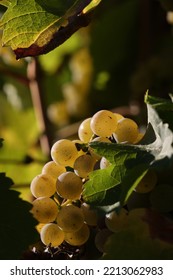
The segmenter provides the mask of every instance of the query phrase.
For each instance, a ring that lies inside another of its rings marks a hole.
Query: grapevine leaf
[[[9,6],[11,3],[11,1],[9,0],[0,0],[0,5],[2,5],[6,7],[10,7]]]
[[[28,246],[35,242],[39,238],[35,229],[35,225],[37,224],[36,220],[32,216],[30,212],[29,212],[32,206],[31,204],[19,198],[19,193],[11,189],[13,182],[10,178],[6,177],[4,173],[0,173],[0,211],[1,215],[0,222],[0,237],[1,241],[0,254],[0,259],[17,259],[21,258],[24,250],[28,249]]]
[[[64,42],[75,32],[80,28],[89,24],[90,20],[90,13],[83,13],[83,9],[93,0],[89,0],[53,1],[26,0],[24,5],[22,0],[11,0],[11,2],[0,21],[0,26],[3,30],[2,42],[4,46],[10,46],[15,53],[17,59],[28,56],[35,56],[49,52]],[[54,10],[55,4],[57,8]]]

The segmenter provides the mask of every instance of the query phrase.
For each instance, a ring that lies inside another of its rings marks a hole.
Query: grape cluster
[[[52,160],[46,163],[42,169],[42,173],[37,176],[32,180],[30,188],[31,192],[34,197],[33,206],[31,211],[33,215],[38,221],[37,229],[40,234],[40,238],[43,244],[47,246],[58,247],[65,242],[73,246],[80,246],[86,243],[89,239],[91,230],[97,228],[95,236],[95,244],[99,251],[102,251],[103,239],[111,233],[123,228],[126,224],[127,211],[123,208],[119,215],[114,211],[105,216],[103,232],[99,227],[98,213],[93,209],[84,201],[82,196],[83,184],[88,180],[90,172],[97,168],[103,169],[112,164],[105,158],[100,156],[94,152],[88,144],[92,141],[125,143],[136,144],[143,136],[140,132],[137,124],[132,119],[126,118],[119,114],[106,110],[100,110],[91,117],[84,120],[80,125],[78,131],[78,135],[79,139],[74,140],[62,139],[54,143],[51,149],[51,156]],[[147,185],[144,178],[136,189],[136,192],[144,193],[150,191],[154,186],[156,182],[154,175],[149,174],[149,178],[152,178],[152,187]]]

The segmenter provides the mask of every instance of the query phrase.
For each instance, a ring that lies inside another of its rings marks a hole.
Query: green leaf
[[[11,0],[11,3],[1,19],[0,26],[3,30],[2,42],[4,46],[10,46],[14,51],[17,58],[29,56],[35,56],[49,52],[61,44],[71,36],[76,30],[89,24],[90,20],[89,16],[81,12],[92,0],[83,0],[59,1],[56,3],[57,9],[54,9],[55,1],[46,1],[26,0],[24,5],[23,0]]]
[[[9,178],[5,176],[5,173],[0,173],[0,211],[1,215],[0,220],[0,239],[2,240],[0,250],[0,259],[18,259],[22,257],[22,253],[28,248],[28,246],[32,244],[38,240],[38,235],[35,229],[35,225],[37,224],[36,220],[33,218],[31,213],[29,212],[32,206],[31,204],[19,198],[19,193],[15,191],[10,189],[14,182]]]
[[[11,5],[11,0],[0,0],[0,5],[2,5],[6,7],[9,7],[10,3]]]

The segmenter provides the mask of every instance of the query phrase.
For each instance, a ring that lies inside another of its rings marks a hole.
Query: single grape
[[[56,179],[57,179],[59,175],[65,172],[66,172],[66,168],[63,166],[54,162],[55,161],[51,161],[47,162],[43,167],[42,170],[42,174],[47,174],[51,176]]]
[[[55,193],[56,189],[56,180],[54,178],[47,174],[39,174],[41,175],[37,175],[32,181],[30,187],[31,192],[33,196],[37,198],[40,197],[49,197],[51,196]]]
[[[118,124],[115,130],[114,131],[114,136],[118,143],[125,142],[130,143],[134,143],[137,138],[138,134],[139,134],[138,125],[131,119],[127,118],[123,118],[118,121]]]
[[[57,218],[57,223],[61,229],[65,232],[74,232],[80,229],[82,226],[84,222],[84,216],[82,210],[76,206],[72,205],[65,205],[67,206],[63,206],[58,213]]]
[[[105,244],[108,238],[112,233],[109,229],[105,228],[99,231],[98,232],[95,237],[95,245],[98,250],[103,253],[105,252]]]
[[[100,161],[100,169],[104,169],[110,166],[112,164],[104,157],[102,157]]]
[[[105,219],[105,223],[108,229],[113,232],[121,231],[127,224],[127,217],[128,211],[123,208],[122,208],[120,213],[118,215],[115,211],[109,212],[111,213],[106,214]]]
[[[40,197],[42,198],[38,198],[33,201],[33,208],[32,206],[31,212],[36,220],[41,223],[47,223],[55,221],[56,218],[58,213],[58,208],[56,203],[51,198],[45,197]]]
[[[95,163],[96,163],[95,159],[90,155],[86,154],[87,155],[83,155],[77,158],[74,163],[74,172],[80,177],[85,178],[87,179],[89,175],[90,172],[93,171]]]
[[[75,143],[67,139],[62,139],[54,143],[54,144],[51,149],[51,156],[54,161],[59,164],[64,166],[68,166],[73,167],[73,164],[78,155],[78,152]]]
[[[110,111],[106,110],[101,110],[94,114],[92,118],[91,119],[91,128],[94,134],[98,135],[99,136],[106,137],[110,137],[115,130],[116,130],[117,124],[117,119],[115,114]]]
[[[118,113],[114,113],[117,119],[117,121],[122,120],[120,119],[124,119],[124,116]]]
[[[80,246],[86,243],[89,237],[90,233],[89,227],[85,224],[83,224],[83,226],[77,231],[73,232],[69,232],[65,233],[65,241],[71,245],[74,246]]]
[[[57,188],[57,193],[62,197],[66,199],[68,199],[75,200],[80,198],[82,191],[82,186],[83,184],[81,178],[74,173],[69,171],[62,174],[58,177],[56,188]]]
[[[142,139],[144,137],[144,133],[140,132],[139,132],[136,139],[135,138],[134,144],[138,144]]]
[[[173,186],[168,184],[158,184],[152,191],[150,195],[150,200],[152,208],[156,209],[157,210],[160,212],[166,213],[167,212],[173,211]]]
[[[138,185],[135,189],[136,192],[141,193],[145,193],[149,192],[156,186],[157,180],[157,176],[155,171],[153,170],[149,170],[144,176],[141,180]]]
[[[90,205],[89,205],[86,203],[82,203],[81,208],[83,212],[84,216],[84,220],[86,224],[91,226],[95,226],[97,225],[97,221],[98,219],[96,210],[92,209],[91,209]]]
[[[46,223],[38,223],[36,226],[36,231],[37,229],[38,233],[40,233],[42,228],[45,224]]]
[[[51,245],[53,247],[59,246],[64,240],[65,234],[64,236],[64,232],[60,229],[58,225],[53,223],[49,223],[45,225],[44,225],[41,230],[40,235],[41,241],[46,245]]]
[[[84,120],[80,125],[78,131],[78,135],[80,140],[87,143],[90,141],[93,135],[93,131],[92,131],[90,126],[91,120],[91,118],[88,118]]]

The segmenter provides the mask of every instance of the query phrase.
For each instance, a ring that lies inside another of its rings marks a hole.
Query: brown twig
[[[46,108],[43,91],[41,85],[42,74],[39,65],[37,58],[32,58],[28,65],[27,72],[27,76],[29,80],[29,85],[31,93],[32,100],[37,121],[40,134],[40,143],[43,153],[47,156],[49,156],[52,143],[51,130],[51,126],[46,113]]]

